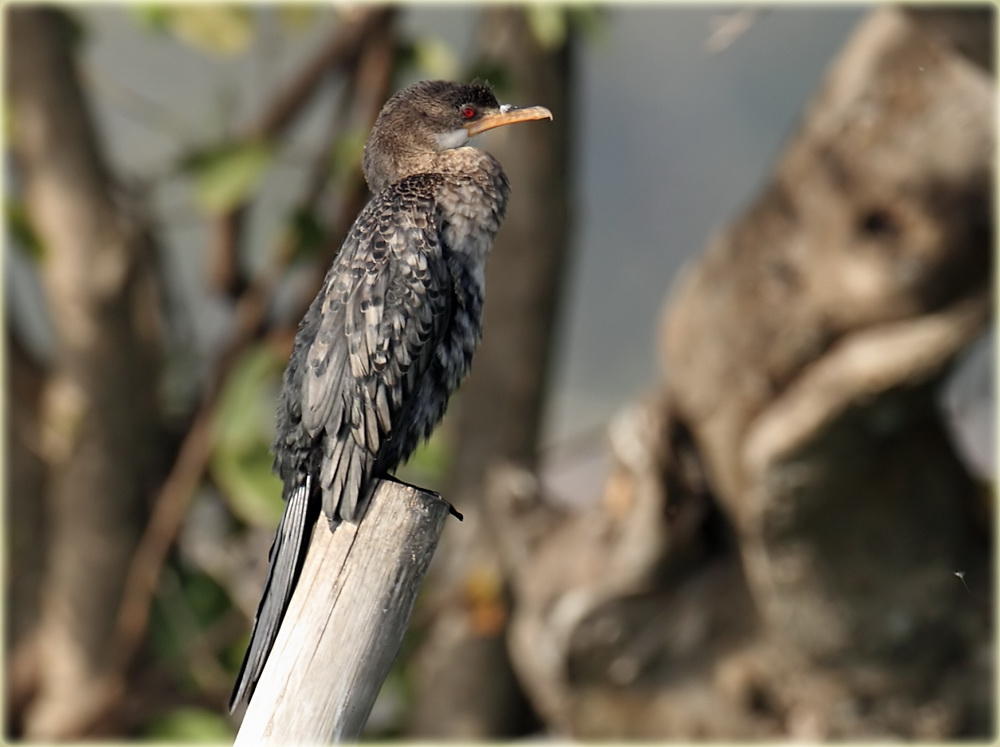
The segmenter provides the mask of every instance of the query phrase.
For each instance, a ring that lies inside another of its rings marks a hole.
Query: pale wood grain
[[[439,496],[396,483],[381,482],[366,515],[358,526],[345,524],[331,532],[322,517],[314,529],[310,549],[284,621],[237,736],[236,745],[314,743],[357,739],[400,646],[420,583],[433,556],[449,507]]]

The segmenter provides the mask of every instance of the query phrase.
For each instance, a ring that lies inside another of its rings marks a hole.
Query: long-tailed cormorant
[[[505,174],[495,157],[466,145],[472,136],[502,125],[553,117],[546,108],[501,106],[488,86],[426,80],[399,91],[384,105],[364,149],[363,170],[373,197],[360,213],[301,324],[284,377],[277,418],[274,467],[284,483],[285,508],[270,551],[269,570],[246,654],[230,702],[230,709],[251,697],[290,599],[309,542],[311,530],[322,509],[332,530],[340,521],[353,522],[362,518],[376,480],[405,460],[442,418],[448,399],[466,373],[481,332],[485,259],[505,213],[509,187]]]

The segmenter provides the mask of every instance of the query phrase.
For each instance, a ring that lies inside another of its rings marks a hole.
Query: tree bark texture
[[[691,428],[715,493],[735,527],[752,596],[772,635],[805,661],[829,664],[843,693],[876,700],[898,698],[928,706],[941,678],[958,666],[988,691],[989,672],[976,662],[988,640],[984,610],[953,574],[964,573],[981,599],[990,593],[988,553],[970,524],[976,490],[947,440],[934,397],[936,384],[956,355],[983,330],[990,311],[995,84],[986,70],[947,41],[956,31],[989,25],[990,11],[965,11],[959,24],[937,29],[917,11],[876,12],[856,33],[781,161],[766,192],[682,281],[667,312],[664,353],[673,414]],[[953,710],[943,736],[969,722],[946,693],[939,693],[941,711]],[[919,736],[919,720],[894,720],[884,711],[887,731]],[[843,727],[848,735],[863,727],[860,723]]]
[[[507,214],[488,263],[484,334],[469,376],[455,401],[455,417],[449,421],[455,452],[445,491],[467,516],[462,529],[445,538],[429,596],[436,616],[417,656],[418,689],[411,732],[420,737],[477,739],[516,736],[531,727],[531,714],[512,671],[505,644],[508,597],[492,536],[481,515],[483,476],[491,465],[511,461],[534,466],[547,389],[554,333],[569,260],[573,94],[573,54],[570,39],[552,48],[543,47],[530,29],[523,9],[512,7],[483,8],[481,20],[483,62],[502,67],[511,82],[497,93],[502,100],[521,105],[543,105],[553,110],[555,121],[497,130],[480,144],[501,161],[512,185]]]
[[[660,392],[622,414],[609,433],[616,463],[599,509],[565,516],[544,505],[529,474],[495,472],[488,503],[517,597],[511,635],[513,661],[536,706],[559,730],[583,737],[709,738],[788,737],[799,739],[898,737],[928,739],[987,736],[992,730],[991,543],[977,511],[983,499],[947,437],[934,395],[957,355],[983,331],[990,317],[995,94],[990,66],[972,41],[993,18],[990,10],[956,10],[940,25],[931,11],[883,8],[863,20],[841,54],[761,193],[674,285],[664,317]]]
[[[42,616],[39,634],[39,691],[27,719],[27,735],[40,739],[77,735],[101,707],[106,691],[100,686],[115,644],[111,638],[122,585],[145,512],[145,498],[156,481],[158,306],[149,267],[155,248],[109,172],[79,80],[66,19],[54,9],[18,6],[7,13],[8,85],[14,152],[29,216],[44,248],[40,268],[57,341],[52,379],[43,398],[43,440],[52,482],[46,496],[51,544],[42,593]]]

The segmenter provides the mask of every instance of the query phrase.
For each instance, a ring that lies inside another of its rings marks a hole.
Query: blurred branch
[[[392,23],[397,10],[390,7],[364,6],[344,11],[342,19],[321,47],[277,94],[265,108],[258,119],[248,127],[243,137],[247,142],[272,140],[282,134],[313,98],[328,74],[337,69],[350,69],[369,42],[369,37]],[[212,285],[219,292],[236,298],[246,286],[247,280],[242,275],[239,265],[239,253],[248,204],[242,203],[216,219],[214,247],[211,251],[212,263]]]
[[[6,424],[7,445],[6,480],[6,522],[8,534],[8,556],[5,575],[5,588],[8,605],[5,645],[7,668],[7,708],[8,726],[16,734],[23,711],[38,685],[39,669],[36,629],[38,623],[48,538],[46,528],[48,524],[45,496],[49,477],[41,446],[40,426],[42,398],[50,373],[32,357],[8,320],[6,332],[7,394],[10,407]]]

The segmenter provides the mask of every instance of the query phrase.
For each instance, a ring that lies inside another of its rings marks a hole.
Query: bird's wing
[[[322,508],[330,521],[357,519],[363,512],[372,473],[382,443],[397,429],[405,407],[428,368],[450,322],[452,296],[449,278],[434,219],[434,202],[420,190],[406,189],[401,193],[373,200],[359,216],[304,323],[295,345],[305,345],[304,355],[296,351],[286,373],[287,418],[300,423],[310,437],[322,443],[323,453],[318,475],[284,474],[286,505],[269,558],[268,577],[245,658],[230,701],[230,709],[251,696],[272,647],[298,577],[319,509],[314,496],[322,494]],[[302,370],[295,364],[304,359]]]
[[[307,354],[302,386],[302,424],[313,438],[324,432],[324,456],[320,477],[324,509],[329,520],[356,520],[363,508],[373,467],[383,440],[392,433],[398,418],[420,377],[426,372],[447,326],[451,301],[447,273],[430,201],[385,200],[361,215],[345,245],[335,270],[329,274],[317,332]]]

